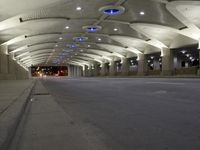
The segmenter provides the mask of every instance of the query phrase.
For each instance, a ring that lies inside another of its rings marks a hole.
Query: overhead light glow
[[[141,11],[140,14],[141,15],[145,15],[145,12]]]
[[[79,6],[77,7],[76,8],[77,11],[79,11],[83,9]]]
[[[59,40],[62,40],[64,38],[60,37]]]
[[[114,28],[114,31],[118,31],[118,29],[116,28]]]
[[[67,29],[69,29],[69,26],[64,27]]]

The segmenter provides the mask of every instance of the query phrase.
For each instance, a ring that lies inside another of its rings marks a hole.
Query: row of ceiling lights
[[[106,7],[101,7],[99,10],[102,14],[110,16],[117,15],[124,13],[125,9],[124,7],[120,6],[104,6]],[[100,26],[86,26],[82,27],[85,31],[90,32],[95,32],[100,30],[103,28]],[[75,37],[76,39],[72,38],[77,42],[78,39],[78,42],[80,42],[88,39],[89,38],[85,39],[85,37],[82,41],[82,37]],[[77,6],[76,9],[77,11],[81,11],[82,9],[82,7],[81,6]],[[145,12],[142,11],[138,14],[142,15],[145,15]],[[117,32],[118,30],[118,28],[114,28],[113,31]],[[100,43],[102,40],[101,38],[97,38],[97,39]],[[66,26],[65,29],[70,29],[70,27],[68,26]],[[63,40],[63,37],[59,37],[59,40]],[[92,46],[90,45],[88,45],[88,48]],[[58,47],[57,43],[55,46]],[[83,51],[82,49],[81,53]],[[76,53],[75,55],[77,55]]]
[[[117,15],[124,13],[125,9],[124,7],[120,6],[116,6],[108,5],[110,6],[105,6],[100,8],[99,11],[102,13],[110,16]],[[83,29],[89,32],[95,32],[102,29],[102,27],[100,26],[84,26]],[[82,9],[82,7],[81,6],[77,6],[76,9],[77,11],[81,11]],[[145,13],[146,12],[142,11],[138,14],[143,15],[145,15]],[[113,31],[117,31],[119,30],[118,28],[114,28]],[[69,29],[71,27],[67,26],[66,25],[65,29]],[[61,40],[64,38],[60,37],[59,39]],[[101,41],[100,37],[98,40],[99,41]]]

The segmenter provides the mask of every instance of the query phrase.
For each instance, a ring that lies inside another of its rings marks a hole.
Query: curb
[[[23,92],[15,101],[0,117],[0,150],[6,150],[9,146],[13,137],[14,137],[15,133],[16,130],[20,122],[22,115],[23,117],[24,112],[32,91],[35,85],[36,81],[33,81],[31,84],[31,86],[25,89]]]

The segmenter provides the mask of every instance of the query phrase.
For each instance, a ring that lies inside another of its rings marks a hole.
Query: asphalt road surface
[[[75,123],[79,125],[88,136],[90,141],[100,143],[104,145],[111,150],[200,150],[200,79],[146,79],[98,78],[46,78],[41,81],[44,85],[54,97],[60,107],[62,107],[67,114],[71,116]]]

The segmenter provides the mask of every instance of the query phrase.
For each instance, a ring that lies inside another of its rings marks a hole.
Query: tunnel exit
[[[66,66],[32,66],[31,69],[31,73],[32,77],[38,77],[53,76],[68,76],[68,67]]]

